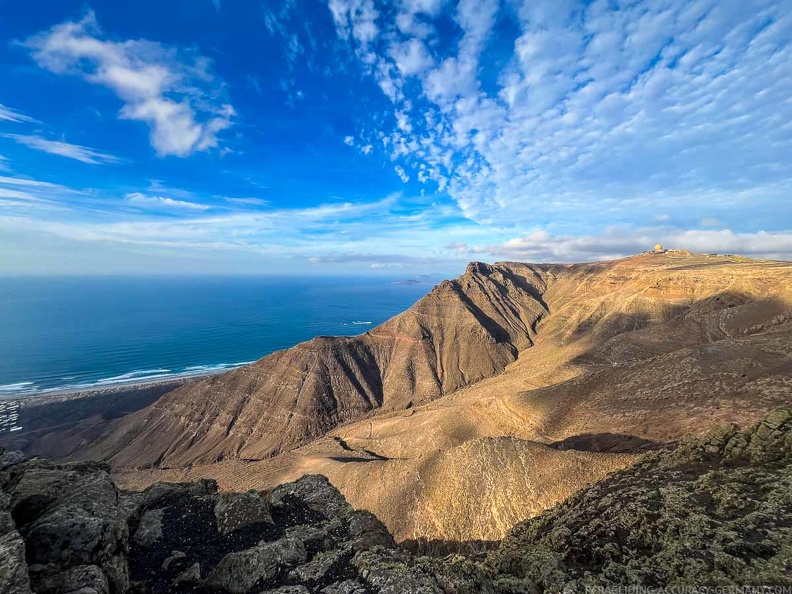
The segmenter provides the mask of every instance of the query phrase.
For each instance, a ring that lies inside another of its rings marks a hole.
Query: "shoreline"
[[[48,444],[45,453],[50,457],[61,457],[78,448],[84,440],[91,441],[100,435],[102,430],[119,418],[151,405],[164,395],[186,384],[229,371],[224,369],[210,372],[150,380],[144,379],[117,384],[70,390],[63,390],[11,398],[0,399],[0,447],[26,451],[39,439],[47,441],[46,435],[66,430],[69,437]]]
[[[231,371],[231,369],[150,380],[144,379],[106,385],[100,385],[82,388],[72,388],[54,389],[27,395],[12,396],[0,399],[0,403],[16,401],[24,407],[35,406],[80,399],[116,395],[125,392],[167,387],[174,389],[188,382],[199,380]]]
[[[219,364],[215,366],[207,366],[203,369],[190,371],[172,372],[158,376],[145,376],[137,378],[132,377],[115,381],[101,379],[93,383],[78,384],[52,388],[46,388],[36,391],[13,393],[8,393],[0,396],[0,402],[43,400],[51,398],[57,400],[68,398],[86,397],[97,394],[105,394],[132,389],[138,389],[172,384],[176,386],[195,379],[201,379],[235,370],[255,362],[255,361],[230,364]],[[9,384],[8,386],[16,385],[33,384],[33,382],[22,382],[18,384]],[[138,372],[129,372],[133,374]]]

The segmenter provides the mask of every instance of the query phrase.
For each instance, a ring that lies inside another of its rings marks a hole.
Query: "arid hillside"
[[[169,393],[152,406],[118,421],[112,431],[79,454],[110,458],[122,486],[141,487],[154,481],[213,477],[226,489],[263,488],[310,473],[325,473],[355,506],[373,511],[400,540],[429,539],[460,541],[499,539],[516,522],[531,517],[612,471],[630,463],[638,452],[667,446],[689,433],[702,433],[722,423],[751,424],[770,408],[792,401],[792,264],[727,257],[710,257],[674,252],[662,255],[646,254],[618,261],[577,265],[474,264],[458,280],[443,283],[413,308],[371,332],[352,339],[319,339],[269,357],[246,369]],[[348,361],[349,352],[369,354],[340,375],[329,361]]]
[[[352,338],[320,337],[274,354],[233,372],[183,386],[162,397],[156,403],[124,418],[106,435],[81,452],[80,456],[103,458],[120,468],[175,467],[230,459],[261,460],[303,444],[345,422],[359,418],[376,409],[403,410],[454,392],[462,387],[501,373],[521,352],[532,345],[537,323],[548,312],[541,298],[550,267],[511,266],[492,267],[473,263],[461,278],[442,282],[410,309],[366,333]]]

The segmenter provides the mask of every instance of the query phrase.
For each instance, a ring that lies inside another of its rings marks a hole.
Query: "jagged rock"
[[[230,553],[223,558],[211,572],[203,582],[203,586],[210,589],[220,590],[234,594],[243,594],[249,591],[256,583],[267,580],[273,577],[282,569],[304,562],[307,556],[304,545],[296,539],[283,539],[273,543],[263,543],[253,548],[238,552]]]
[[[273,490],[270,522],[255,521],[223,534],[216,519],[239,502],[259,505],[259,496],[238,498],[216,493],[212,483],[161,486],[138,497],[118,493],[102,465],[56,465],[40,460],[24,461],[0,473],[0,594],[256,594],[261,592],[343,594],[504,594],[583,591],[587,588],[608,586],[715,585],[765,584],[791,586],[792,548],[792,417],[785,411],[774,411],[750,429],[719,428],[703,438],[688,439],[675,450],[649,452],[634,465],[582,491],[549,512],[516,526],[505,540],[484,559],[416,557],[398,548],[373,514],[353,510],[324,477],[310,476]],[[33,498],[32,485],[41,485],[43,499]],[[10,512],[17,503],[20,522]],[[130,538],[128,521],[138,530]]]
[[[333,577],[335,573],[340,573],[341,568],[348,563],[352,556],[353,552],[351,548],[345,548],[317,554],[310,562],[300,565],[290,572],[290,576],[297,581],[313,586],[330,581],[334,581]]]
[[[305,475],[297,481],[276,487],[270,495],[270,500],[273,507],[283,507],[289,505],[290,500],[298,502],[310,510],[320,514],[328,520],[351,512],[352,508],[343,496],[332,486],[327,478],[321,475]]]
[[[332,545],[329,535],[329,532],[326,525],[300,525],[288,528],[284,534],[285,538],[293,538],[301,541],[307,549],[312,551],[325,550]]]
[[[381,546],[387,548],[395,548],[396,544],[392,536],[384,525],[372,513],[362,510],[352,512],[349,518],[349,531],[352,538],[352,546],[357,550],[367,550],[376,546]]]
[[[94,565],[86,565],[73,568],[64,573],[59,590],[60,594],[109,594],[110,590],[107,578],[101,569]]]
[[[169,483],[161,482],[153,484],[143,492],[143,499],[142,506],[148,509],[153,509],[170,505],[176,500],[183,497],[210,495],[216,493],[218,489],[216,481],[209,479],[202,479],[191,483]]]
[[[357,554],[352,561],[353,565],[357,568],[362,579],[379,594],[444,594],[435,578],[413,564],[412,558],[404,552],[386,551],[370,551]]]
[[[194,563],[182,573],[178,575],[172,583],[172,586],[177,587],[189,584],[198,584],[201,580],[201,572],[199,563]]]
[[[49,468],[40,468],[35,466],[24,471],[10,492],[12,513],[17,522],[24,523],[31,521],[71,489],[78,477],[78,473]]]
[[[164,510],[160,507],[159,509],[147,510],[142,516],[133,537],[134,542],[139,545],[145,547],[150,547],[158,540],[162,538],[163,532],[163,526],[162,522],[163,518]]]
[[[363,584],[356,580],[344,580],[344,581],[333,584],[322,589],[320,594],[366,594],[366,589]]]
[[[25,544],[19,533],[15,530],[10,530],[4,534],[0,534],[0,594],[31,594],[27,563],[25,557]]]
[[[163,561],[162,568],[165,571],[167,571],[173,563],[177,561],[186,559],[186,553],[179,551],[172,551],[171,555]]]
[[[126,558],[128,527],[118,508],[118,491],[104,468],[93,466],[80,467],[42,468],[41,463],[31,463],[32,468],[25,472],[12,493],[12,502],[19,531],[26,543],[32,587],[37,592],[47,592],[53,582],[52,575],[53,568],[65,573],[75,566],[92,565],[99,566],[113,589],[124,592],[128,584]],[[31,492],[35,485],[42,490],[38,495]],[[34,572],[34,565],[48,569]]]
[[[21,451],[9,450],[0,451],[0,471],[5,470],[26,460],[27,456]]]
[[[221,534],[225,535],[243,527],[258,523],[273,524],[272,516],[270,514],[267,500],[257,493],[252,492],[244,493],[226,493],[219,496],[214,508],[214,512],[218,528]]]

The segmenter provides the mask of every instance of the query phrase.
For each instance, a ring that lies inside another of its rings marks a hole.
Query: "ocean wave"
[[[12,384],[0,385],[0,398],[7,399],[42,394],[48,394],[64,392],[86,391],[94,389],[135,384],[205,375],[229,371],[256,362],[254,361],[244,361],[246,362],[226,363],[207,365],[187,366],[178,371],[162,368],[143,370],[137,370],[114,376],[78,383],[68,383],[53,387],[41,388],[34,382],[20,382]]]
[[[217,372],[235,369],[242,366],[254,363],[256,361],[246,361],[248,362],[227,363],[208,365],[189,366],[184,368],[185,374],[190,373],[196,373],[196,374]]]
[[[152,369],[150,370],[138,370],[107,378],[100,379],[94,382],[98,384],[111,383],[116,383],[130,381],[138,381],[156,378],[167,377],[173,375],[173,372],[169,369]]]
[[[20,390],[29,389],[29,387],[35,386],[35,382],[19,382],[11,384],[0,385],[0,392],[12,392]]]
[[[370,325],[373,323],[370,321],[353,321],[349,323],[344,322],[342,325]]]

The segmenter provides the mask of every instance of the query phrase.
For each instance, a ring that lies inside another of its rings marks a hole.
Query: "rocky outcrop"
[[[635,465],[604,479],[540,516],[516,526],[496,550],[477,560],[458,556],[441,558],[418,557],[398,548],[382,524],[369,512],[355,511],[325,477],[313,474],[267,492],[217,493],[213,481],[177,484],[159,483],[142,492],[119,492],[102,464],[57,464],[5,455],[0,460],[0,591],[4,594],[124,594],[128,593],[285,594],[520,594],[528,592],[585,592],[594,587],[774,586],[792,586],[792,408],[773,410],[762,422],[744,432],[733,426],[722,426],[705,437],[685,439],[675,450],[645,454]]]
[[[381,551],[395,549],[395,543],[382,524],[371,513],[354,510],[325,477],[312,475],[268,492],[218,493],[214,481],[179,484],[158,483],[142,492],[121,492],[115,487],[103,463],[56,464],[40,459],[26,460],[15,453],[3,453],[0,459],[0,590],[4,594],[99,594],[204,592],[243,594],[267,591],[363,593],[389,591],[377,585],[377,576],[359,570],[360,556],[374,549]]]
[[[406,312],[357,337],[320,337],[271,355],[241,369],[180,387],[146,408],[124,418],[117,426],[78,456],[107,459],[117,468],[170,467],[210,462],[228,458],[262,459],[303,443],[348,420],[358,418],[375,409],[401,409],[433,399],[499,373],[531,344],[536,325],[547,311],[541,297],[547,272],[543,267],[521,265],[503,266],[475,263],[457,280],[442,282]]]

